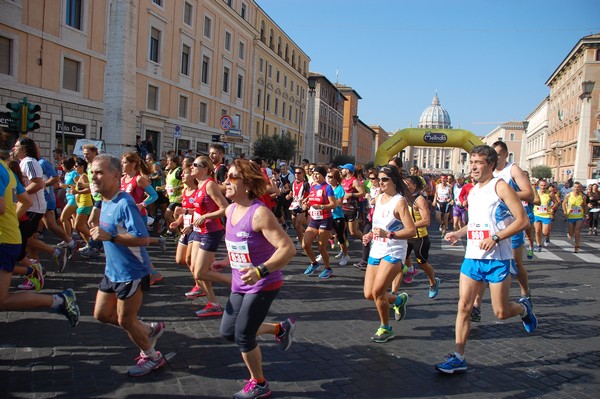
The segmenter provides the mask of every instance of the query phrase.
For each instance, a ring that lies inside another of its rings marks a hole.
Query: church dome
[[[447,129],[452,129],[450,117],[448,113],[440,104],[439,98],[437,92],[432,101],[432,104],[423,111],[420,118],[418,127],[420,128]]]

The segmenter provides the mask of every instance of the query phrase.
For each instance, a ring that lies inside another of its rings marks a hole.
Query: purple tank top
[[[242,274],[238,269],[245,266],[257,266],[266,261],[272,256],[275,251],[275,247],[270,244],[263,234],[252,229],[252,222],[254,214],[259,206],[265,206],[263,203],[255,199],[248,210],[237,223],[234,227],[231,222],[231,216],[237,204],[232,205],[230,212],[227,216],[225,237],[230,263],[232,267],[232,292],[243,293],[256,293],[261,291],[266,287],[284,279],[281,270],[270,273],[267,277],[263,278],[253,285],[247,285],[241,279]]]

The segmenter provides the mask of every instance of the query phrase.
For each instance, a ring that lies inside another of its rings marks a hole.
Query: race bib
[[[186,228],[190,226],[192,224],[193,220],[193,215],[188,215],[184,214],[183,217],[183,227]]]
[[[381,242],[382,243],[386,243],[388,242],[388,238],[387,237],[373,236],[373,241]]]
[[[289,207],[289,210],[295,210],[301,208],[300,202],[297,200],[293,200]]]
[[[583,210],[581,206],[575,206],[575,205],[571,207],[572,211],[571,213],[574,214],[582,214]]]
[[[233,269],[240,269],[244,267],[249,267],[253,266],[252,261],[251,263],[249,252],[248,245],[247,241],[233,242],[225,240],[231,267]]]
[[[548,206],[546,205],[541,205],[539,206],[538,207],[538,212],[541,213],[548,213]]]
[[[468,240],[481,241],[490,237],[491,237],[491,231],[488,224],[483,224],[483,225],[475,223],[469,223],[467,232],[467,236]]]
[[[312,206],[309,211],[309,214],[313,220],[322,220],[323,218],[323,210],[318,209],[314,209]]]
[[[174,187],[171,185],[166,185],[166,187],[165,188],[168,195],[173,195],[174,191]]]

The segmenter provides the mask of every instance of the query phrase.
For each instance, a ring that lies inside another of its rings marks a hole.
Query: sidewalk
[[[374,304],[364,299],[362,292],[362,272],[350,266],[334,268],[334,277],[328,280],[303,276],[308,259],[299,253],[285,270],[286,282],[266,321],[278,321],[291,316],[298,322],[293,344],[289,351],[280,353],[272,336],[261,340],[265,374],[276,398],[396,398],[428,397],[487,398],[600,398],[600,290],[600,264],[587,261],[554,244],[544,250],[561,260],[550,261],[538,257],[526,262],[539,326],[533,334],[525,333],[519,318],[499,322],[493,315],[488,292],[484,300],[482,322],[474,324],[467,347],[468,372],[460,375],[441,375],[434,370],[434,364],[453,351],[455,314],[458,295],[458,274],[463,252],[444,248],[433,225],[431,261],[442,281],[439,297],[432,301],[427,295],[428,285],[424,273],[420,273],[413,284],[402,286],[410,295],[406,319],[400,322],[391,321],[397,338],[385,344],[374,344],[369,339],[379,325]],[[72,331],[64,317],[44,312],[0,312],[0,397],[21,398],[228,398],[242,387],[248,376],[237,347],[219,336],[220,318],[200,319],[193,313],[205,303],[203,298],[189,300],[182,295],[193,285],[187,269],[174,264],[174,242],[170,241],[166,254],[150,247],[151,258],[165,277],[146,294],[141,316],[146,321],[166,321],[167,330],[156,346],[161,351],[178,353],[165,368],[140,378],[127,377],[126,371],[138,354],[122,330],[94,321],[92,314],[97,284],[103,273],[103,258],[90,262],[80,259],[70,264],[63,274],[52,273],[50,263],[45,292],[54,293],[67,287],[74,287],[82,313],[80,324]],[[600,247],[600,238],[585,235],[583,249],[589,256]],[[360,246],[356,240],[351,245],[352,263],[358,259]],[[215,286],[217,296],[225,303],[228,287]],[[558,224],[553,232],[557,241],[565,239]],[[517,283],[512,284],[511,297],[518,297]]]

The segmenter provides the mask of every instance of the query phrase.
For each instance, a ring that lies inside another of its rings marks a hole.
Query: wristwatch
[[[498,235],[494,234],[492,237],[493,240],[497,243],[498,243],[502,240],[501,239]]]
[[[115,242],[117,235],[118,234],[115,234],[111,235],[110,241],[111,243],[115,243]]]

